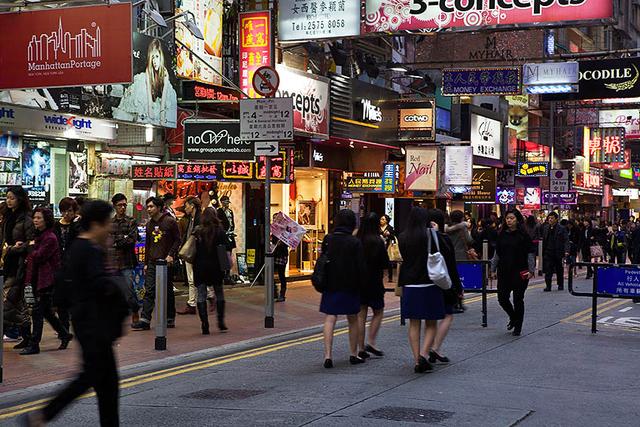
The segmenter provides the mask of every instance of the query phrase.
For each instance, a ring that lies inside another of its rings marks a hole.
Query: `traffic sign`
[[[293,140],[293,102],[292,98],[262,98],[258,99],[246,99],[240,100],[240,136],[241,140],[255,141],[270,141]]]
[[[254,74],[252,80],[252,84],[255,91],[260,95],[266,97],[272,97],[276,93],[279,86],[279,76],[277,72],[273,67],[268,66],[264,66],[257,69]]]
[[[255,156],[276,156],[279,151],[279,143],[276,141],[260,141],[255,143],[254,148],[254,152]]]

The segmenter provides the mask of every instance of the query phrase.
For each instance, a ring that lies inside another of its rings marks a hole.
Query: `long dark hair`
[[[429,222],[433,222],[437,224],[438,226],[438,230],[440,233],[444,233],[445,223],[445,217],[444,212],[439,209],[430,209],[428,212]]]
[[[419,207],[413,207],[410,212],[408,217],[407,226],[402,234],[401,238],[407,246],[419,246],[426,242],[428,237],[428,223],[429,217],[426,209]]]
[[[193,218],[194,223],[199,224],[201,216],[202,211],[201,206],[202,206],[201,201],[198,197],[194,196],[190,196],[186,199],[185,204],[188,203],[192,205],[194,207]]]
[[[18,203],[15,212],[20,213],[29,212],[31,209],[31,205],[27,191],[23,187],[19,186],[11,186],[7,191],[7,193],[12,193],[16,198]]]
[[[210,247],[216,243],[216,238],[223,232],[222,226],[216,212],[213,208],[207,207],[202,213],[200,219],[199,237],[203,239],[206,245]]]
[[[374,211],[365,216],[360,225],[357,235],[358,239],[362,242],[365,254],[367,257],[373,254],[373,252],[378,244],[382,243],[379,232],[379,226],[380,218]]]
[[[356,218],[355,214],[352,210],[348,209],[344,209],[339,211],[336,215],[334,219],[334,224],[336,229],[341,229],[336,231],[352,233],[356,226]]]

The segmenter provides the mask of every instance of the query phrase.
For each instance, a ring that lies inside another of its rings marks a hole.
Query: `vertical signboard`
[[[430,191],[436,191],[438,186],[438,164],[437,166],[438,150],[436,147],[406,147],[406,167],[405,190]]]
[[[476,114],[471,114],[470,133],[471,146],[473,147],[473,155],[486,158],[499,160],[501,158],[502,136],[502,124],[500,121]]]
[[[252,83],[253,75],[258,68],[271,65],[271,15],[269,11],[261,11],[257,12],[244,12],[239,15],[240,24],[239,28],[240,62],[240,88],[252,98],[259,97],[253,88]]]

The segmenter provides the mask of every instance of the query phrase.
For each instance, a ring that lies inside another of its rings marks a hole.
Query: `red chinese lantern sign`
[[[248,12],[240,13],[239,19],[240,21],[239,31],[240,39],[240,87],[244,93],[248,94],[252,98],[259,97],[252,86],[253,75],[258,68],[271,65],[271,16],[269,11],[262,11],[258,12]]]
[[[612,128],[597,128],[593,129],[585,128],[585,158],[587,154],[591,164],[598,166],[613,163],[625,163],[625,132],[623,127],[614,127]],[[589,131],[588,142],[586,135]]]
[[[170,179],[176,179],[176,165],[164,164],[143,164],[141,165],[134,165],[131,169],[131,175],[133,180],[147,180]]]

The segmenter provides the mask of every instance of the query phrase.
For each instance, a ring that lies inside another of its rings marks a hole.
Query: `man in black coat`
[[[545,224],[543,231],[543,270],[545,274],[546,287],[543,291],[547,292],[551,291],[551,285],[554,273],[557,277],[558,290],[563,290],[564,286],[563,282],[564,278],[564,268],[563,261],[565,257],[569,256],[569,240],[566,228],[558,223],[558,214],[552,211],[547,218],[547,224]]]

